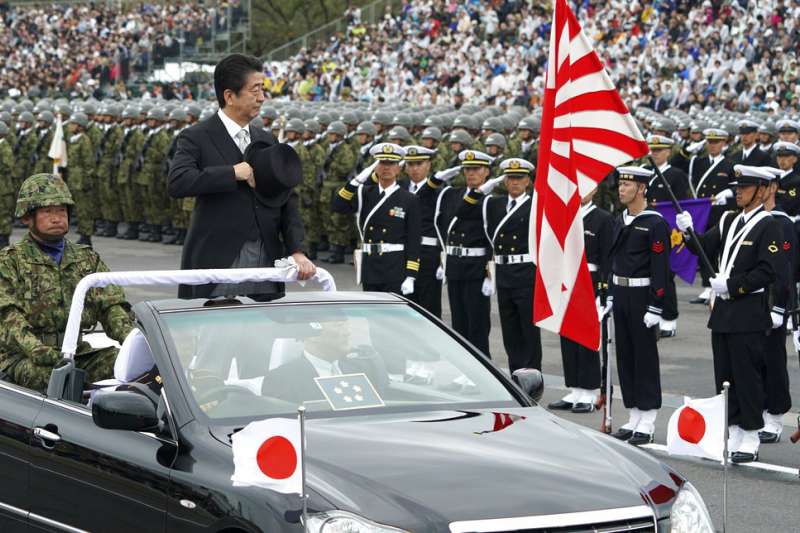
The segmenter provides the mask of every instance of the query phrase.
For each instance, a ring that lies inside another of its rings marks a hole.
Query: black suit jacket
[[[492,239],[494,255],[516,255],[529,253],[528,245],[529,225],[531,206],[531,196],[527,197],[511,216],[507,217],[508,195],[485,197],[484,220],[489,235]],[[531,291],[535,282],[535,265],[531,262],[525,263],[496,265],[495,270],[497,288],[523,288]]]
[[[486,254],[482,256],[459,257],[448,254],[446,266],[446,278],[454,280],[483,280],[486,276],[486,268],[491,252],[490,244],[484,231],[481,204],[484,195],[476,191],[470,191],[465,187],[447,187],[440,192],[439,207],[435,219],[435,223],[439,229],[446,246],[452,246],[472,248],[486,248]]]
[[[298,209],[296,193],[281,207],[269,207],[260,201],[257,193],[244,182],[235,180],[233,166],[243,161],[243,156],[216,113],[208,119],[182,131],[178,136],[176,152],[171,162],[169,173],[169,194],[175,198],[196,197],[196,203],[183,250],[181,262],[181,269],[227,268],[232,265],[244,243],[261,239],[268,254],[268,263],[263,266],[272,266],[272,261],[303,249],[304,230]],[[178,295],[182,298],[209,298],[215,284],[196,286],[180,286]],[[250,127],[251,141],[263,139],[272,144],[278,143],[270,133]]]
[[[766,152],[763,151],[756,145],[745,159],[744,154],[744,149],[734,154],[729,157],[732,165],[740,164],[752,166],[770,166],[772,163],[770,155]]]

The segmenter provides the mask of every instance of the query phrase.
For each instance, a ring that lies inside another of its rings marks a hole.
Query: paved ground
[[[728,506],[728,531],[732,533],[800,531],[800,482],[796,470],[800,464],[800,445],[789,444],[788,435],[795,429],[789,426],[800,412],[800,367],[790,339],[786,340],[791,354],[789,363],[793,402],[792,415],[785,418],[786,426],[781,444],[761,446],[761,462],[795,469],[794,475],[746,467],[731,467],[729,471]],[[664,444],[666,436],[666,424],[671,413],[681,402],[682,396],[705,397],[715,394],[709,332],[706,327],[707,311],[705,307],[687,304],[700,290],[681,284],[678,288],[680,315],[678,323],[678,337],[664,340],[660,344],[662,383],[665,394],[664,407],[659,415],[656,442]],[[171,269],[179,266],[180,247],[97,238],[94,246],[113,270]],[[722,525],[722,470],[719,465],[708,461],[672,458],[654,449],[652,453],[683,472],[698,488],[706,500],[718,530]],[[543,368],[546,378],[545,404],[564,394],[561,361],[557,336],[544,332],[543,337]],[[492,354],[501,366],[507,366],[501,338],[496,304],[493,305],[490,347]],[[132,302],[155,298],[172,297],[176,292],[172,288],[134,287],[127,291]],[[355,290],[353,267],[349,265],[328,266],[341,290]],[[600,414],[574,415],[567,413],[565,417],[590,427],[599,428],[601,420]],[[627,413],[621,410],[621,401],[617,401],[620,411],[615,414],[615,427],[627,419]],[[445,301],[445,320],[449,321],[449,310]]]

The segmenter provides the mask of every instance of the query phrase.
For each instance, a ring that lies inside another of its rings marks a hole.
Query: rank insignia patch
[[[665,247],[664,243],[661,241],[654,241],[652,245],[652,251],[658,254],[662,253],[664,251]]]

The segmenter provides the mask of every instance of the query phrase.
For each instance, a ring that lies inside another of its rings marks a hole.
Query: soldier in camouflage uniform
[[[321,145],[318,137],[321,130],[319,123],[314,119],[310,119],[304,122],[305,131],[303,136],[304,140],[304,145],[310,156],[310,163],[313,167],[314,183],[314,189],[315,193],[311,207],[307,208],[308,219],[304,220],[307,249],[307,257],[312,260],[316,259],[318,251],[323,251],[323,247],[327,249],[327,243],[322,244],[324,231],[322,226],[323,210],[328,210],[330,206],[320,203],[320,193],[322,173],[326,155],[325,149]]]
[[[34,156],[37,143],[37,133],[34,127],[35,119],[31,112],[25,111],[19,114],[18,121],[19,128],[16,138],[16,143],[14,147],[15,165],[15,170],[14,179],[15,190],[18,189],[22,182],[29,174],[32,167],[31,162]]]
[[[165,234],[162,240],[162,244],[183,244],[189,224],[189,214],[183,210],[182,205],[185,199],[178,199],[170,197],[170,209],[173,232]],[[169,117],[169,132],[171,136],[170,146],[167,151],[167,167],[169,167],[177,149],[177,139],[180,132],[187,127],[189,118],[187,113],[181,108],[177,108],[170,112]]]
[[[161,242],[162,238],[161,227],[168,222],[169,198],[166,188],[167,184],[165,177],[168,171],[166,164],[171,137],[164,124],[166,117],[163,109],[156,107],[148,112],[147,117],[148,135],[142,149],[140,169],[136,176],[135,181],[140,190],[140,194],[144,202],[144,209],[147,226],[146,235],[140,231],[139,241]]]
[[[330,257],[326,261],[333,264],[343,263],[346,249],[349,245],[354,231],[354,220],[352,216],[333,212],[330,207],[333,195],[346,183],[355,166],[356,156],[344,139],[347,133],[345,124],[339,121],[334,121],[329,126],[326,133],[329,141],[328,150],[323,166],[325,175],[322,185],[320,201],[323,207],[323,226],[327,228],[331,251]]]
[[[12,218],[14,211],[14,196],[15,192],[12,178],[14,167],[14,162],[13,149],[8,140],[9,128],[4,122],[0,122],[0,248],[8,247],[10,235],[12,231]]]
[[[136,171],[136,165],[145,140],[144,134],[137,124],[139,115],[138,109],[128,108],[122,112],[124,132],[122,144],[118,156],[116,180],[117,189],[121,202],[122,218],[127,227],[117,235],[117,238],[128,240],[139,239],[139,225],[143,219],[141,200],[139,196],[139,188],[135,186],[134,179]]]
[[[74,205],[69,189],[60,177],[50,174],[36,174],[25,180],[20,190],[15,213],[28,225],[29,232],[21,241],[0,251],[0,321],[3,325],[3,332],[0,336],[0,370],[7,379],[19,385],[41,391],[46,389],[52,369],[61,359],[60,348],[69,312],[70,299],[78,282],[88,274],[109,271],[98,255],[89,247],[77,245],[64,238],[68,230],[68,206]],[[122,342],[133,327],[129,305],[121,288],[110,286],[88,291],[80,327],[85,331],[93,328],[99,320],[109,337]],[[87,372],[87,381],[93,382],[112,377],[117,348],[93,349],[86,341],[78,343],[75,360],[77,366]]]
[[[41,173],[47,173],[52,172],[53,166],[53,160],[48,156],[54,134],[54,129],[55,117],[51,111],[45,110],[40,112],[37,118],[38,125],[37,134],[37,143],[34,154],[34,161],[31,174]]]
[[[423,130],[420,136],[422,146],[429,149],[436,150],[436,154],[430,159],[431,173],[435,173],[446,168],[445,166],[446,161],[443,148],[447,144],[441,142],[443,136],[440,128],[433,126],[429,126]]]
[[[357,160],[355,168],[355,173],[357,173],[373,163],[373,158],[369,152],[370,148],[375,144],[374,139],[376,134],[376,130],[373,124],[368,121],[363,121],[357,126],[354,136],[357,142],[354,146],[357,148]]]
[[[100,110],[101,129],[103,134],[100,143],[95,152],[95,156],[98,161],[96,176],[96,182],[98,191],[100,215],[103,221],[98,235],[106,237],[117,237],[117,227],[122,219],[122,213],[116,181],[118,154],[121,148],[124,133],[122,128],[116,121],[121,113],[116,104],[111,104]]]
[[[304,228],[308,228],[314,223],[313,218],[318,196],[316,167],[311,154],[303,142],[303,136],[305,132],[305,126],[303,120],[298,118],[289,119],[284,128],[286,142],[295,150],[301,161],[303,176],[302,182],[296,189],[299,199],[299,209]],[[311,246],[309,242],[308,258],[312,259],[316,258],[316,246]]]
[[[97,205],[94,196],[94,185],[95,154],[91,139],[85,132],[88,126],[88,118],[83,112],[73,113],[68,122],[69,134],[67,145],[67,167],[65,171],[66,179],[74,193],[75,203],[75,213],[78,219],[79,244],[91,246],[91,237],[94,233],[95,212]]]

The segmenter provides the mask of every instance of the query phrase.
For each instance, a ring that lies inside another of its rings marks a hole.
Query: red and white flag
[[[725,432],[726,428],[724,396],[720,394],[711,398],[703,399],[696,399],[684,398],[684,405],[674,412],[670,418],[668,426],[667,445],[667,450],[670,455],[685,455],[701,457],[723,461]]]
[[[47,156],[53,160],[53,174],[60,174],[59,169],[67,167],[67,152],[66,143],[64,135],[61,115],[60,112],[57,116],[56,129]]]
[[[234,473],[231,478],[235,486],[257,486],[283,493],[303,493],[302,478],[301,430],[299,421],[295,419],[273,418],[250,423],[232,436],[232,442],[234,466]]]
[[[574,15],[565,0],[554,0],[554,17],[551,33],[536,178],[533,195],[529,244],[538,268],[535,283],[534,322],[541,327],[559,334],[596,351],[600,344],[600,331],[592,284],[585,257],[582,218],[579,214],[580,200],[617,167],[650,152],[648,146]]]

